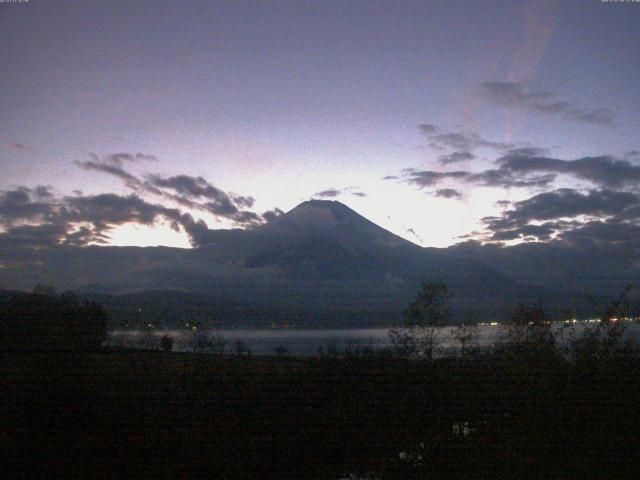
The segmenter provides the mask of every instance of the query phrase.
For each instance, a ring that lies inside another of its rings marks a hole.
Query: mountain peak
[[[287,242],[304,239],[319,235],[326,240],[331,238],[334,243],[363,244],[384,244],[390,246],[413,245],[409,242],[395,235],[374,223],[340,202],[331,200],[314,200],[303,202],[261,228],[263,232],[286,238]]]
[[[282,221],[299,226],[312,226],[318,228],[333,226],[337,224],[345,223],[369,223],[369,221],[345,205],[337,201],[327,200],[318,200],[314,199],[303,202],[291,210],[281,217]]]
[[[330,200],[313,199],[302,202],[297,207],[304,206],[311,206],[327,208],[337,208],[335,207],[349,209],[348,207],[340,202],[335,200]]]

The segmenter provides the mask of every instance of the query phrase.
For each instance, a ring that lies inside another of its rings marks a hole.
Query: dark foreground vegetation
[[[51,288],[37,286],[32,294],[20,292],[0,293],[0,352],[7,352],[96,351],[106,339],[109,320],[108,315],[100,304],[93,302],[81,302],[72,291],[56,295]]]
[[[464,347],[472,337],[464,330],[460,332],[462,357],[438,359],[432,355],[437,336],[434,326],[447,319],[446,287],[427,284],[405,313],[405,326],[394,333],[394,350],[312,358],[264,357],[100,349],[97,343],[104,333],[105,317],[98,305],[82,305],[72,296],[36,295],[6,300],[0,307],[2,351],[0,355],[0,453],[3,478],[33,478],[34,473],[47,478],[303,478],[336,479],[345,477],[398,479],[421,478],[600,478],[605,479],[640,478],[640,351],[636,343],[625,339],[622,314],[628,303],[625,295],[604,312],[601,321],[563,348],[558,345],[541,308],[522,306],[515,312],[504,343],[480,352]],[[30,328],[12,328],[21,319]],[[23,340],[26,348],[14,348]]]
[[[640,359],[636,351],[591,351],[572,362],[550,352],[503,349],[481,357],[427,361],[380,355],[360,357],[302,359],[142,352],[3,354],[0,365],[2,454],[6,478],[24,477],[35,469],[51,478],[124,477],[299,478],[339,478],[347,472],[384,478],[639,478],[640,386]]]

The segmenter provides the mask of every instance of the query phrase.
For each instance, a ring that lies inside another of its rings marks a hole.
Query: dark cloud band
[[[579,122],[611,127],[616,125],[615,113],[611,110],[606,108],[587,109],[565,101],[554,100],[554,94],[550,92],[527,90],[522,83],[516,82],[487,81],[482,84],[482,93],[489,101],[500,106],[521,108],[543,114],[556,116]]]

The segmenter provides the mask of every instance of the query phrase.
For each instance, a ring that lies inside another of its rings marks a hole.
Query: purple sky
[[[68,203],[65,197],[86,197],[104,193],[136,195],[148,203],[186,211],[215,228],[248,224],[225,209],[186,205],[180,198],[203,201],[219,194],[194,195],[165,180],[182,175],[205,178],[206,184],[229,196],[237,210],[261,213],[276,208],[286,211],[312,196],[339,200],[391,231],[426,246],[445,246],[459,242],[462,235],[503,229],[485,219],[520,207],[496,201],[523,201],[563,187],[582,195],[603,190],[636,194],[639,183],[600,179],[621,169],[631,178],[640,166],[640,96],[638,85],[640,70],[640,3],[603,3],[599,0],[565,1],[260,2],[62,1],[31,0],[24,3],[0,3],[0,160],[2,167],[0,209],[0,230],[52,221],[39,216],[9,218],[6,192],[49,185],[57,208]],[[135,221],[111,220],[100,227],[111,243],[189,245],[189,235],[169,229],[170,219],[161,216],[140,228]],[[488,181],[486,173],[506,164],[509,181]],[[139,183],[108,173],[105,166],[117,166]],[[614,214],[603,207],[588,214],[595,218]],[[256,202],[236,202],[232,193],[254,198]],[[550,219],[533,215],[528,225],[537,225]],[[604,164],[574,161],[602,156]],[[120,161],[112,154],[131,153],[133,158]],[[587,218],[583,212],[553,218]],[[92,223],[85,217],[72,228]],[[458,175],[432,175],[445,172],[466,172]]]

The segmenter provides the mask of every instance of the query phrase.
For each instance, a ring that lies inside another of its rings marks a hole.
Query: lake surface
[[[311,356],[325,354],[342,354],[370,349],[376,350],[390,347],[389,329],[383,328],[361,329],[317,329],[271,328],[269,329],[222,329],[197,331],[197,335],[204,336],[211,340],[210,344],[204,351],[216,351],[212,344],[220,339],[224,344],[224,353],[236,353],[240,342],[244,352],[250,351],[253,355],[273,355],[277,353],[301,356]],[[194,331],[182,330],[158,330],[150,332],[130,331],[113,331],[106,344],[127,347],[160,349],[160,338],[164,335],[170,336],[174,339],[173,351],[193,351]],[[482,325],[475,327],[477,336],[470,347],[483,348],[489,347],[506,338],[506,329],[499,325]],[[443,327],[438,330],[439,341],[436,356],[456,355],[460,350],[460,344],[455,337],[455,327]],[[556,323],[552,324],[552,330],[558,333],[558,342],[568,342],[572,336],[579,336],[590,323],[586,322],[577,322],[572,324]],[[640,339],[640,329],[637,321],[627,322],[626,337]]]

